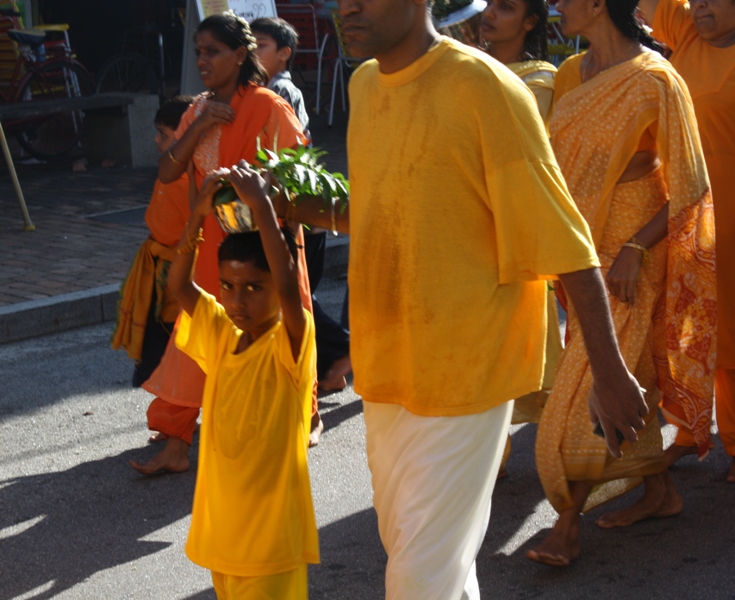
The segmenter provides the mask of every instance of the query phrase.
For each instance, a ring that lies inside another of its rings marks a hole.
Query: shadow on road
[[[185,474],[147,478],[140,477],[127,465],[128,459],[143,460],[151,453],[146,449],[136,449],[96,461],[87,462],[66,471],[10,479],[0,482],[0,560],[0,599],[8,600],[43,586],[45,591],[33,596],[35,600],[51,598],[83,581],[98,572],[157,552],[171,545],[165,542],[147,541],[140,539],[190,515],[196,471],[196,452],[191,452],[195,467]]]

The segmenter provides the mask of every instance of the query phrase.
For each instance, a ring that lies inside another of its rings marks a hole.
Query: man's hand
[[[624,373],[609,384],[599,384],[596,379],[588,399],[590,418],[594,427],[599,423],[604,433],[608,449],[613,456],[619,459],[622,455],[620,445],[616,431],[620,433],[627,442],[634,443],[638,440],[637,431],[645,426],[644,418],[649,412],[643,396],[645,391],[640,387],[635,379],[625,368]]]
[[[575,308],[580,325],[594,381],[589,400],[590,416],[593,424],[600,422],[610,453],[618,459],[621,453],[615,430],[620,431],[624,438],[632,444],[637,440],[637,430],[644,426],[643,418],[648,412],[641,388],[626,367],[618,347],[606,292],[599,269],[589,269],[560,275],[566,295]]]

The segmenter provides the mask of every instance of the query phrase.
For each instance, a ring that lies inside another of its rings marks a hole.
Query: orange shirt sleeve
[[[676,50],[677,46],[683,40],[686,35],[690,34],[694,26],[690,15],[688,2],[684,0],[659,0],[652,26],[654,37],[664,43],[672,50]]]

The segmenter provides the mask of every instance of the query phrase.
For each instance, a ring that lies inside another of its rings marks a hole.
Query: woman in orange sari
[[[593,433],[587,406],[592,377],[573,305],[569,307],[569,341],[560,360],[552,390],[539,425],[536,449],[537,467],[546,495],[560,516],[548,538],[526,556],[545,565],[566,566],[579,555],[580,513],[615,497],[645,481],[644,497],[629,508],[601,517],[596,523],[603,528],[626,526],[644,518],[672,516],[682,510],[682,502],[667,471],[656,407],[662,398],[696,414],[711,404],[715,365],[716,313],[714,264],[714,224],[710,190],[692,105],[686,87],[669,63],[641,43],[651,42],[635,17],[637,0],[561,0],[557,5],[565,35],[584,35],[591,43],[589,52],[566,60],[557,74],[555,112],[550,125],[552,146],[574,200],[590,226],[609,291],[609,301],[619,345],[627,366],[645,390],[649,412],[636,444],[622,444],[622,458],[614,459],[607,451],[605,441]]]
[[[159,179],[165,183],[176,180],[192,165],[194,183],[199,188],[207,174],[221,167],[230,167],[242,160],[252,163],[259,147],[276,150],[305,143],[301,125],[289,104],[264,86],[269,78],[255,55],[256,41],[246,21],[229,12],[209,17],[201,22],[195,35],[197,63],[202,81],[209,90],[197,97],[182,118],[175,135],[176,141],[163,153],[159,162]],[[158,368],[142,387],[156,396],[148,410],[148,429],[160,432],[167,443],[162,451],[146,463],[131,462],[132,467],[144,474],[166,471],[186,471],[189,466],[188,453],[199,412],[205,374],[171,342]],[[211,214],[205,221],[194,278],[198,286],[219,299],[217,251],[226,234]],[[311,310],[311,298],[302,250],[299,258],[301,294],[305,306]],[[301,247],[304,233],[299,230]]]

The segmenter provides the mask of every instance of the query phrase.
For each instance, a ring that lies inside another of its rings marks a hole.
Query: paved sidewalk
[[[31,218],[36,228],[33,232],[24,231],[21,211],[4,159],[0,164],[0,333],[0,343],[7,342],[113,319],[118,288],[125,276],[140,243],[148,236],[143,217],[156,176],[155,169],[118,166],[108,170],[92,164],[85,173],[72,173],[70,159],[50,164],[27,165],[15,164]],[[346,173],[345,131],[346,115],[337,112],[334,127],[327,128],[325,114],[312,118],[312,132],[316,145],[330,152],[325,161],[330,169]],[[329,253],[328,257],[344,268],[347,248],[337,239]]]

